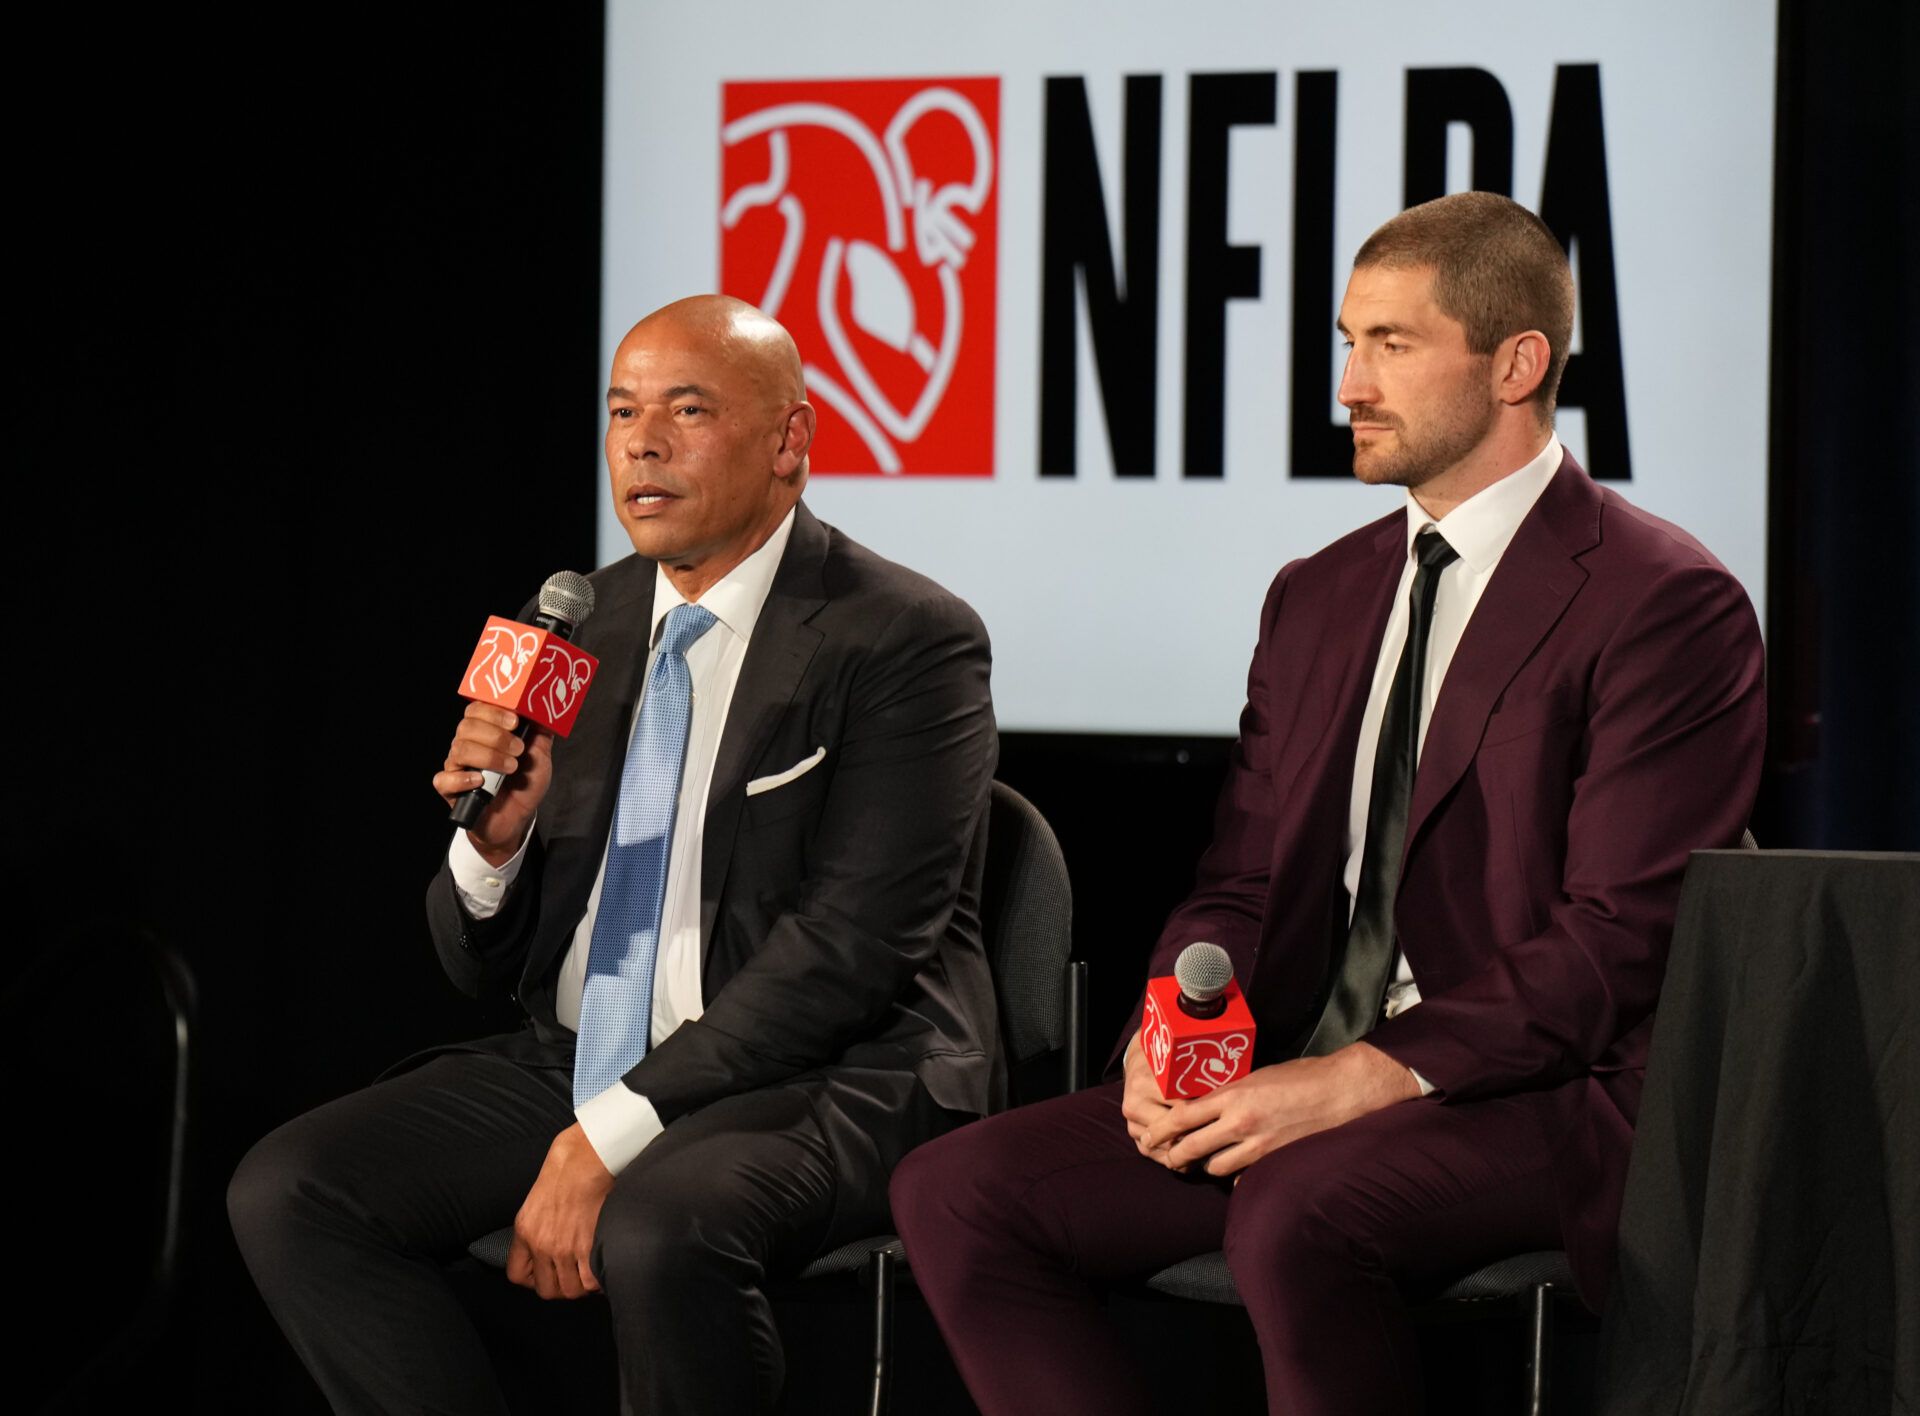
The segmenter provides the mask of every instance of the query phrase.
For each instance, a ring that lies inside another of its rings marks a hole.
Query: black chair
[[[1433,1302],[1450,1305],[1523,1303],[1526,1312],[1524,1354],[1526,1416],[1545,1416],[1549,1409],[1554,1304],[1557,1296],[1571,1297],[1575,1292],[1573,1275],[1564,1250],[1528,1253],[1504,1259],[1466,1275],[1436,1296]],[[1171,1297],[1217,1304],[1242,1305],[1223,1252],[1199,1255],[1157,1272],[1145,1281],[1148,1290]],[[1741,849],[1758,850],[1757,842],[1749,830],[1741,839]]]
[[[1549,1409],[1552,1312],[1556,1296],[1573,1294],[1573,1276],[1564,1251],[1542,1251],[1508,1258],[1482,1268],[1446,1288],[1433,1301],[1444,1304],[1507,1304],[1519,1301],[1526,1305],[1525,1348],[1526,1413],[1530,1416],[1544,1416]],[[1221,1251],[1191,1257],[1146,1279],[1147,1289],[1169,1297],[1239,1307],[1242,1302]]]
[[[49,1413],[115,1409],[152,1397],[176,1372],[182,1289],[183,1227],[191,1087],[190,1052],[196,987],[179,954],[141,928],[109,921],[79,925],[22,970],[5,995],[6,1013],[15,1023],[24,1081],[17,1114],[24,1136],[68,1135],[75,1106],[110,1104],[96,1141],[107,1146],[106,1163],[67,1167],[38,1185],[37,1222],[19,1236],[23,1270],[53,1284],[85,1282],[57,1330],[28,1341],[34,1355],[21,1380],[24,1407]],[[57,1287],[42,1292],[40,1312],[61,1312]]]
[[[1038,810],[1013,789],[997,781],[992,786],[982,901],[982,930],[996,989],[1002,1040],[1015,1102],[1079,1089],[1085,1084],[1086,964],[1069,962],[1071,939],[1071,891],[1065,860],[1053,831]],[[871,1294],[873,1380],[870,1409],[878,1416],[889,1408],[892,1377],[892,1335],[895,1295],[906,1258],[898,1236],[883,1234],[847,1243],[815,1259],[799,1276],[801,1282],[861,1277]],[[488,1266],[504,1269],[513,1234],[510,1227],[489,1234],[469,1245],[469,1255]]]

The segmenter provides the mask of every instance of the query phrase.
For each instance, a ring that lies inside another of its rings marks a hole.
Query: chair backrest
[[[177,1376],[183,1211],[186,1195],[190,1045],[195,1006],[193,978],[179,955],[145,931],[115,919],[81,918],[22,969],[1,1000],[19,1059],[12,1099],[20,1135],[69,1134],[77,1099],[112,1098],[112,1166],[80,1168],[41,1198],[41,1227],[23,1236],[28,1270],[62,1262],[88,1278],[80,1303],[65,1306],[58,1273],[50,1302],[70,1316],[35,1347],[34,1361],[22,1365],[24,1410],[72,1411],[121,1409]]]
[[[1071,889],[1065,859],[1055,834],[1040,812],[1015,790],[996,780],[992,788],[982,901],[984,939],[997,994],[1004,1050],[1013,1068],[1064,1046],[1068,1038],[1067,965],[1071,947]]]

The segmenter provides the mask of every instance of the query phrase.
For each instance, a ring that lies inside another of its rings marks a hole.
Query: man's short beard
[[[1416,439],[1409,436],[1403,419],[1384,416],[1364,406],[1351,410],[1351,422],[1387,424],[1395,433],[1396,449],[1389,455],[1376,450],[1369,454],[1356,446],[1353,465],[1356,476],[1369,485],[1395,485],[1416,488],[1461,462],[1483,441],[1493,421],[1497,404],[1489,395],[1482,404],[1464,396],[1449,408],[1445,421],[1427,426]],[[1369,464],[1362,470],[1363,457]]]

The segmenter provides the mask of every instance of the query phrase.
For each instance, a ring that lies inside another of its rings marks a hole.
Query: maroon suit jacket
[[[1368,1040],[1436,1085],[1441,1104],[1550,1088],[1562,1133],[1555,1161],[1564,1231],[1583,1294],[1596,1309],[1605,1287],[1654,1011],[1689,852],[1738,844],[1756,795],[1764,736],[1763,653],[1756,619],[1740,583],[1694,539],[1590,480],[1569,455],[1511,541],[1461,638],[1432,711],[1414,788],[1395,921],[1423,1002],[1377,1027]],[[1296,1056],[1318,1015],[1348,915],[1341,879],[1359,723],[1405,552],[1405,512],[1396,512],[1281,570],[1268,593],[1231,769],[1193,892],[1162,931],[1150,971],[1165,974],[1185,944],[1207,938],[1229,949],[1259,1025],[1259,1063]]]

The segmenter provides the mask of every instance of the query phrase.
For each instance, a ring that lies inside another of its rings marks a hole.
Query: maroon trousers
[[[1189,1256],[1223,1248],[1260,1342],[1271,1413],[1293,1416],[1417,1412],[1422,1402],[1417,1353],[1403,1305],[1501,1257],[1562,1243],[1550,1177],[1551,1125],[1548,1092],[1457,1104],[1412,1100],[1284,1147],[1244,1170],[1239,1183],[1171,1172],[1135,1151],[1120,1111],[1121,1084],[1113,1083],[973,1123],[919,1148],[900,1165],[891,1184],[892,1205],[912,1266],[970,1391],[984,1413],[1147,1413],[1144,1376],[1103,1313],[1100,1284],[1144,1275]]]

